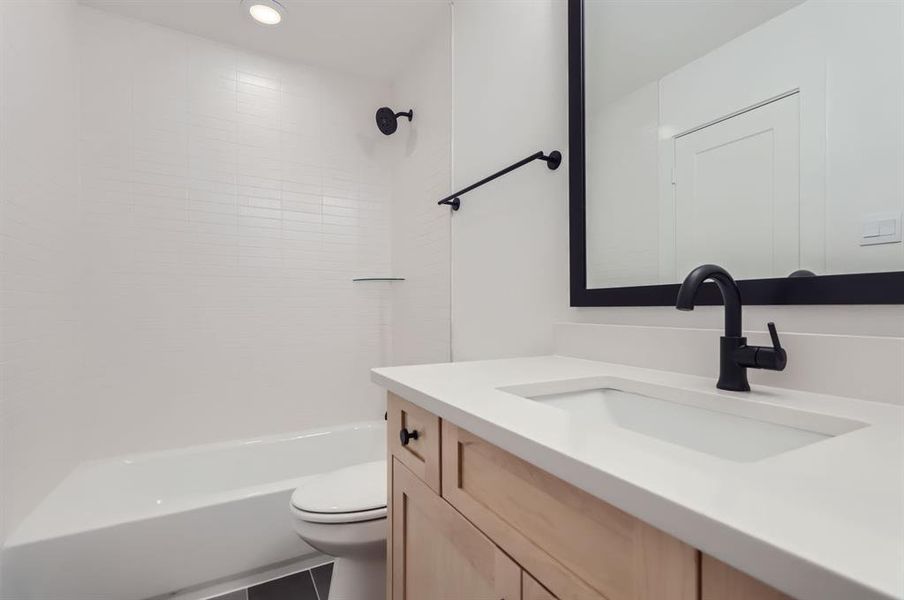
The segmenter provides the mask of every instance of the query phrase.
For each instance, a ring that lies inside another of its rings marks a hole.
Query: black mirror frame
[[[586,273],[586,180],[585,149],[583,0],[568,0],[569,148],[570,302],[571,307],[627,306],[674,306],[680,284],[664,284],[643,286],[588,289]],[[904,271],[837,275],[807,277],[742,280],[738,282],[744,303],[754,305],[767,305],[888,304],[904,304]],[[711,283],[702,288],[696,304],[709,305],[721,305],[721,296]]]

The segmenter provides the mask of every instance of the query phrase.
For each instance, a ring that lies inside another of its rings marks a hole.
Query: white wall
[[[566,160],[557,171],[550,171],[538,161],[462,197],[462,207],[453,217],[452,343],[454,360],[537,354],[551,351],[553,321],[566,318],[568,302],[567,235],[567,68],[565,3],[561,0],[532,0],[515,2],[455,1],[454,16],[454,124],[453,129],[454,187],[458,189],[539,150],[561,150]]]
[[[436,201],[450,192],[451,178],[451,23],[447,20],[428,43],[404,65],[393,84],[392,107],[400,111],[414,109],[414,121],[403,120],[392,138],[398,155],[393,168],[392,261],[394,275],[405,278],[404,282],[380,285],[392,285],[392,364],[447,362],[450,357],[450,212],[437,206]]]
[[[586,162],[593,166],[586,174],[589,201],[587,215],[587,278],[589,287],[612,287],[658,283],[660,279],[660,255],[675,253],[665,239],[661,239],[660,225],[659,174],[659,87],[656,81],[601,106],[588,97],[586,124]]]
[[[827,80],[828,116],[826,228],[827,246],[828,272],[839,273],[888,270],[904,270],[904,243],[860,247],[860,223],[866,213],[890,211],[904,213],[904,74],[904,2],[871,3],[871,11],[865,11],[858,3],[848,2],[828,20],[829,51]],[[852,29],[870,31],[873,35],[864,40],[847,34]]]
[[[0,540],[21,515],[29,500],[46,488],[48,473],[60,473],[71,461],[70,450],[84,434],[77,427],[85,420],[73,382],[79,375],[81,355],[77,343],[76,305],[73,301],[79,265],[74,249],[77,245],[78,173],[74,159],[77,147],[77,111],[75,41],[75,4],[67,1],[45,2],[6,0],[0,3],[0,499]]]
[[[702,307],[688,314],[669,307],[568,309],[567,170],[549,172],[530,166],[464,198],[462,211],[453,218],[453,347],[455,360],[538,354],[553,352],[552,323],[563,321],[720,328],[722,317],[721,307]],[[543,146],[562,148],[567,164],[567,79],[565,1],[557,0],[514,2],[474,2],[458,0],[455,5],[455,101],[454,148],[456,185],[470,183],[473,178]],[[784,331],[904,337],[904,306],[745,307],[745,323],[758,330],[766,320],[775,320]]]

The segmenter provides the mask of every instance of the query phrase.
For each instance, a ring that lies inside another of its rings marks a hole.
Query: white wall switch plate
[[[887,212],[885,213],[876,213],[865,215],[863,219],[862,225],[860,245],[863,246],[894,243],[902,242],[902,213],[898,212]]]

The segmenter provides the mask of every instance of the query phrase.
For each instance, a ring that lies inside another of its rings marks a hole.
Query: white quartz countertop
[[[373,382],[623,510],[801,600],[839,600],[904,599],[904,407],[761,386],[748,393],[718,391],[712,379],[559,356],[538,357],[383,368],[372,370]],[[860,421],[868,426],[755,462],[734,462],[617,427],[574,418],[564,411],[499,389],[505,387],[593,377],[612,377],[749,401],[764,409],[777,406]]]

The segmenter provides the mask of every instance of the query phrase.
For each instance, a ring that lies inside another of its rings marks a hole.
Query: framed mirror
[[[738,281],[745,304],[904,304],[904,244],[901,237],[904,208],[904,2],[843,0],[569,0],[570,273],[572,306],[649,306],[674,304],[680,282],[695,267],[710,262],[725,267]],[[704,289],[699,298],[701,305],[722,303],[715,289]]]

